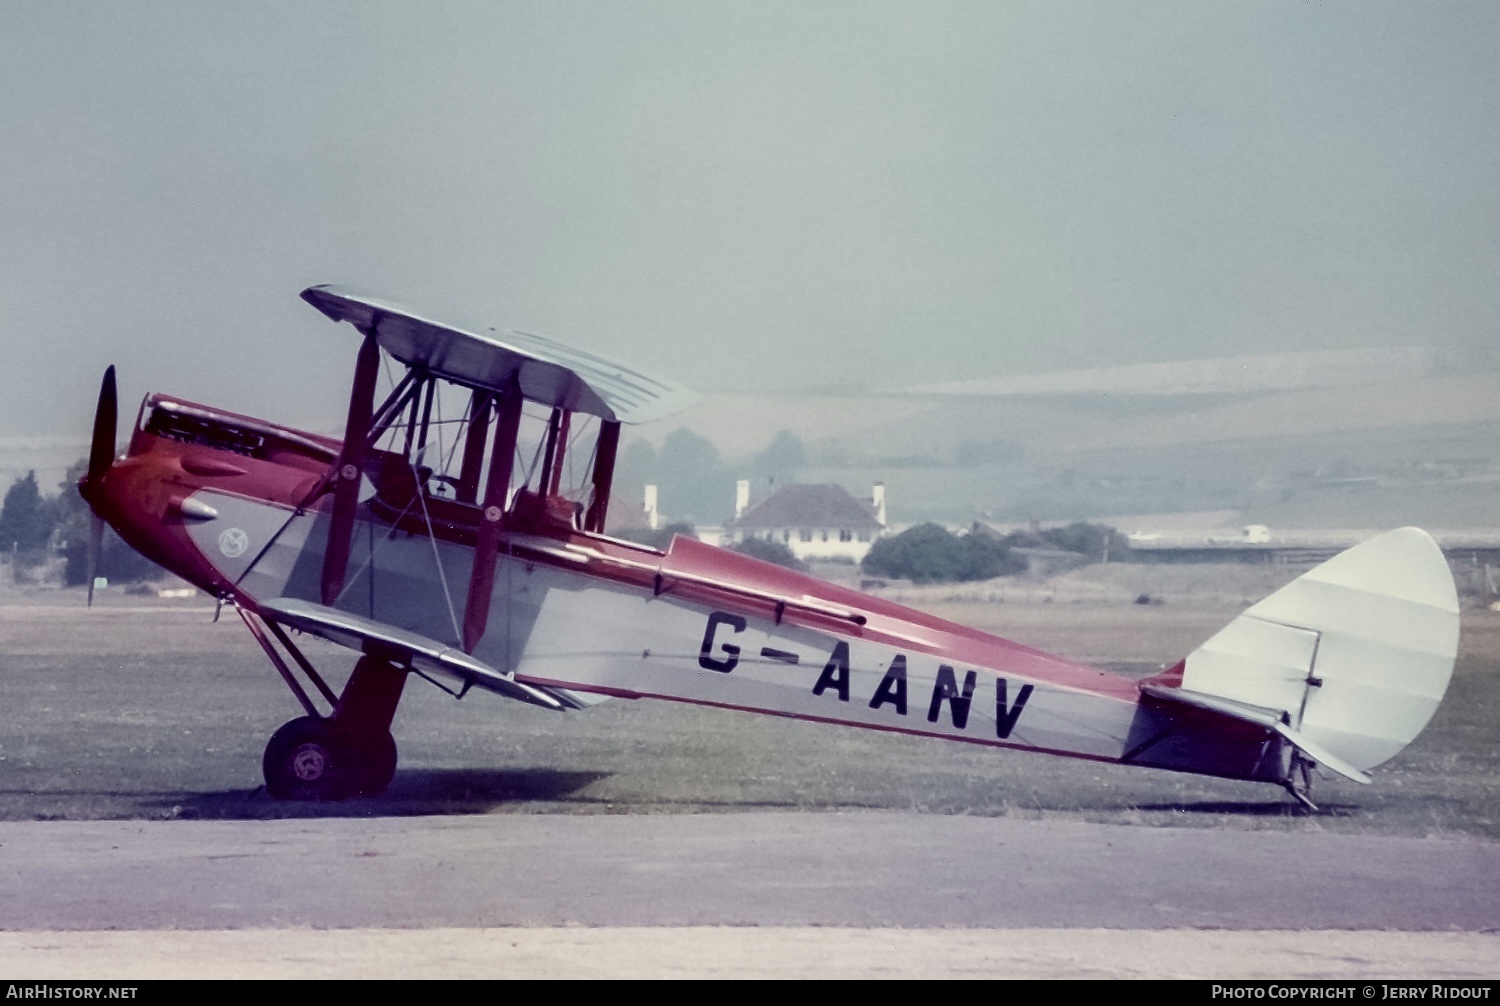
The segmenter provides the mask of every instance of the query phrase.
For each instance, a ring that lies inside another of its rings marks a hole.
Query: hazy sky
[[[340,415],[357,339],[296,299],[313,282],[351,283],[441,315],[534,329],[671,375],[703,390],[834,385],[880,387],[1059,368],[1298,348],[1500,342],[1500,3],[1473,3],[587,3],[0,3],[0,435],[86,431],[100,370],[119,363],[125,410],[147,387],[282,420]]]

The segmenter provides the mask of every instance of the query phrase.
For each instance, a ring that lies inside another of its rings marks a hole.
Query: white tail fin
[[[1447,562],[1434,540],[1421,529],[1409,527],[1391,531],[1339,554],[1247,610],[1185,659],[1180,688],[1270,710],[1300,736],[1356,769],[1365,770],[1389,760],[1414,739],[1429,722],[1448,686],[1457,650],[1459,620],[1456,590]]]

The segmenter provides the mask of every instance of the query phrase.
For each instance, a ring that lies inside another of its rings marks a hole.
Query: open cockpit
[[[517,417],[499,394],[414,371],[389,390],[384,402],[374,410],[362,472],[368,484],[361,496],[374,517],[404,529],[425,531],[471,544],[488,507],[499,506],[510,530],[603,532],[607,517],[620,423],[522,400]]]

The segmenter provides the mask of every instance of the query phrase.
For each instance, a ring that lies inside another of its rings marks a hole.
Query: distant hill
[[[1416,346],[1291,352],[1145,364],[973,379],[915,386],[909,392],[924,395],[994,396],[999,395],[1104,393],[1121,394],[1211,394],[1276,391],[1385,383],[1431,372],[1438,361],[1434,351]]]
[[[1115,514],[1218,510],[1266,521],[1342,527],[1357,513],[1376,527],[1394,520],[1441,526],[1500,525],[1500,370],[1447,374],[1426,350],[1386,349],[1279,354],[956,382],[878,395],[714,395],[684,416],[638,433],[656,441],[680,425],[712,440],[730,462],[760,451],[778,430],[787,429],[805,441],[812,464],[799,478],[860,488],[877,479],[888,483],[892,520],[1079,519]]]
[[[679,425],[711,439],[725,456],[747,455],[762,448],[778,430],[787,429],[808,442],[840,445],[857,454],[929,456],[952,449],[960,439],[1010,439],[1031,452],[1059,453],[1296,436],[1323,433],[1500,422],[1500,371],[1456,376],[1410,376],[1398,382],[1262,392],[1116,395],[1104,392],[1015,395],[872,395],[809,398],[771,395],[713,394],[688,413],[638,432],[656,442]]]

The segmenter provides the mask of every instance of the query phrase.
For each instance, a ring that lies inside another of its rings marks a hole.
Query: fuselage
[[[1153,702],[1128,678],[1073,662],[756,559],[680,537],[664,552],[579,529],[565,502],[521,489],[506,512],[487,626],[471,653],[489,665],[533,684],[607,696],[665,699],[1081,757],[1277,782],[1286,767],[1263,732]],[[136,549],[195,585],[255,612],[261,602],[288,596],[316,602],[332,512],[326,477],[341,455],[338,440],[153,394],[145,400],[126,452],[86,494],[95,510]],[[367,484],[358,505],[347,576],[331,606],[459,647],[482,508],[435,495],[377,450],[365,466]]]

